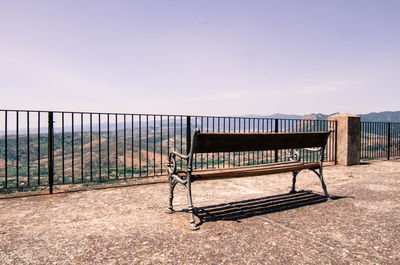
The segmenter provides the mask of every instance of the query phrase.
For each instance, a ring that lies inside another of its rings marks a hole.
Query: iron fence
[[[384,158],[391,159],[391,157],[400,156],[400,123],[376,122],[361,122],[361,159],[368,160],[380,158]]]
[[[23,190],[44,186],[48,186],[52,194],[54,185],[85,183],[145,178],[154,176],[165,175],[168,153],[173,150],[186,154],[190,148],[191,136],[196,128],[206,132],[301,132],[324,131],[330,129],[337,130],[335,121],[317,120],[276,119],[257,117],[231,117],[143,114],[76,112],[17,110],[0,110],[0,191]],[[204,154],[195,155],[194,169],[228,167],[287,161],[288,150],[262,151]],[[327,161],[336,161],[336,134],[332,134],[328,142],[325,156]],[[307,162],[315,161],[319,159],[314,153],[302,150],[302,155]]]

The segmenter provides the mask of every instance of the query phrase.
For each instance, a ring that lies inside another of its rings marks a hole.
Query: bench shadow
[[[255,216],[268,214],[315,204],[326,202],[327,198],[320,194],[303,190],[293,194],[288,193],[252,199],[232,202],[195,208],[195,215],[199,218],[200,222],[197,225],[201,225],[206,222],[212,222],[224,220],[227,221],[234,221],[239,222],[243,219]],[[336,196],[330,196],[331,201],[344,198],[348,197]],[[188,210],[182,210],[186,212]]]

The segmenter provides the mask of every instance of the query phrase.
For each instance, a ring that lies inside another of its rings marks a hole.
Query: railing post
[[[387,138],[387,159],[390,160],[390,151],[391,135],[391,124],[389,121],[388,126],[388,130],[387,128],[388,133]]]
[[[328,117],[328,121],[336,121],[336,131],[335,136],[336,140],[336,154],[337,164],[346,166],[355,165],[360,163],[361,145],[361,126],[360,117],[358,116],[346,113],[339,113]]]
[[[189,154],[191,147],[191,117],[189,116],[187,116],[186,127],[186,153]]]
[[[54,122],[53,117],[53,112],[49,112],[48,115],[48,182],[50,190],[50,194],[53,194],[54,174],[54,131],[53,126]]]
[[[275,119],[275,133],[278,133],[279,132],[278,128],[279,130],[278,125],[278,119]],[[274,161],[277,162],[278,162],[278,150],[274,150],[274,156],[275,154]]]

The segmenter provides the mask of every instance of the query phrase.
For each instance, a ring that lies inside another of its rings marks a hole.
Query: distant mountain
[[[316,113],[311,113],[313,114],[308,114],[301,116],[301,119],[308,120],[325,120],[330,116],[335,114],[327,115],[319,113],[315,114]]]
[[[360,114],[359,116],[361,117],[361,121],[376,122],[400,122],[400,111],[387,111],[383,112],[379,112],[379,113],[374,112],[366,114]]]
[[[380,112],[376,113],[376,112],[365,114],[355,114],[361,117],[361,121],[368,122],[400,122],[400,111],[395,111],[393,112],[387,111],[383,112]],[[304,115],[300,118],[302,119],[315,120],[324,120],[328,118],[330,116],[335,114],[337,113],[329,114],[329,115],[318,113],[317,114],[313,113],[311,114]]]
[[[303,116],[299,115],[293,114],[287,114],[275,113],[277,114],[269,115],[261,115],[251,114],[242,116],[240,117],[249,118],[261,118],[278,119],[299,119]]]

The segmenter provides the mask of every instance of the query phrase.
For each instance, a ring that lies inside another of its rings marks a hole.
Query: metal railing
[[[0,191],[19,190],[44,186],[48,186],[51,194],[55,185],[85,183],[145,178],[154,176],[165,175],[168,153],[174,149],[184,154],[190,149],[191,137],[196,127],[205,132],[301,132],[322,131],[330,129],[336,130],[336,122],[320,120],[272,119],[267,118],[227,117],[149,114],[107,113],[16,110],[0,110]],[[217,168],[286,161],[288,156],[288,150],[263,151],[203,154],[196,155],[193,168]],[[329,140],[325,156],[327,161],[336,161],[336,134],[332,134]],[[307,162],[319,160],[313,152],[302,151],[302,155]]]
[[[393,157],[400,156],[400,123],[376,122],[361,122],[361,159],[366,160],[381,158],[385,158],[389,160]]]

